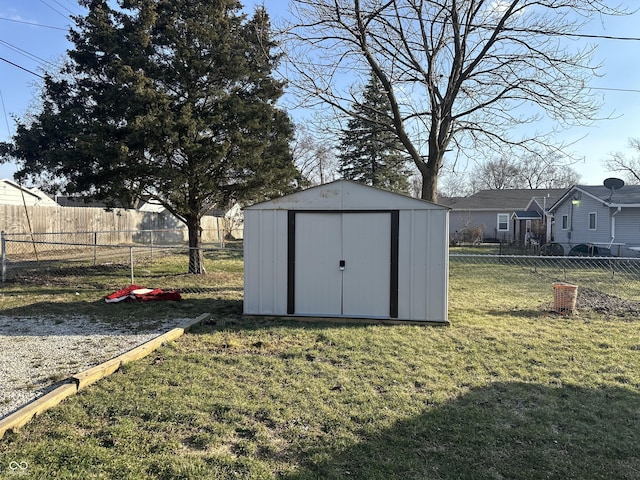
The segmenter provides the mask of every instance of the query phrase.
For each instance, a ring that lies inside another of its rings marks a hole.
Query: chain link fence
[[[640,301],[640,258],[606,257],[577,257],[526,255],[472,254],[454,253],[450,254],[450,276],[472,276],[489,278],[507,278],[512,282],[525,284],[532,290],[549,289],[554,282],[564,282],[631,301]]]
[[[168,287],[172,285],[155,285],[156,282],[168,282],[177,275],[186,274],[189,269],[189,250],[184,230],[154,230],[33,234],[1,234],[2,282],[45,282],[82,283],[83,278],[101,277],[106,283],[115,285],[149,283],[159,287]],[[540,256],[530,250],[527,254],[485,253],[460,253],[452,249],[449,259],[451,279],[471,276],[489,279],[500,277],[523,284],[532,290],[549,289],[552,283],[562,281],[632,301],[640,301],[640,258]],[[214,262],[242,259],[242,232],[238,231],[218,240],[203,243],[202,248],[205,269]],[[241,273],[241,264],[229,262],[224,267]],[[198,275],[188,280],[194,289],[198,288]]]
[[[40,282],[67,277],[111,276],[117,284],[140,282],[162,276],[162,272],[153,271],[158,259],[163,259],[164,266],[172,271],[163,272],[169,275],[188,272],[190,259],[187,235],[185,229],[161,230],[70,232],[23,234],[9,234],[2,232],[0,239],[1,274],[2,282],[20,282],[25,283]],[[242,248],[242,230],[223,236],[203,232],[201,250],[206,268],[207,261],[221,256],[217,252],[239,252]]]

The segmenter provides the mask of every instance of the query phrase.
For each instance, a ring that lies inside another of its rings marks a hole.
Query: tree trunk
[[[428,159],[426,162],[419,156],[418,159],[414,158],[414,162],[420,173],[422,178],[421,199],[433,202],[437,202],[437,196],[438,178],[440,167],[442,161],[442,157],[433,159],[430,151]]]
[[[206,273],[204,262],[203,253],[201,249],[202,241],[202,236],[201,219],[198,217],[192,217],[187,219],[187,225],[189,240],[189,266],[188,273],[195,274],[202,274]]]
[[[435,203],[438,200],[437,195],[437,185],[438,175],[431,170],[427,168],[422,174],[422,185],[421,198]]]

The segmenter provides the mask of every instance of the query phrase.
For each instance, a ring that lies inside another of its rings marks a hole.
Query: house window
[[[596,230],[597,226],[597,213],[595,212],[591,212],[589,215],[589,230]]]
[[[499,231],[508,231],[509,229],[509,214],[498,214],[497,220],[498,230]]]
[[[567,230],[568,228],[568,215],[562,215],[562,230]]]

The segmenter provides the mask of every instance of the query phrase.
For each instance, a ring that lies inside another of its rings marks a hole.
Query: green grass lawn
[[[223,479],[629,479],[640,478],[640,319],[608,318],[587,312],[565,317],[551,313],[552,287],[528,271],[451,265],[449,327],[363,325],[241,319],[241,259],[227,259],[197,281],[205,293],[185,294],[183,303],[110,305],[108,310],[95,298],[98,288],[69,293],[62,287],[23,287],[16,285],[0,288],[0,308],[14,315],[30,315],[45,307],[60,315],[81,312],[121,323],[135,318],[194,317],[208,310],[213,314],[210,322],[71,398],[0,441],[0,474],[11,478],[10,462],[27,462],[22,478]],[[185,276],[162,277],[159,269],[158,281],[188,282]]]

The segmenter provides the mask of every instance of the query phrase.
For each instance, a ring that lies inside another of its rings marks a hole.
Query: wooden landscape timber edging
[[[196,318],[185,322],[181,327],[175,328],[148,341],[110,360],[69,377],[62,384],[43,396],[25,405],[0,421],[0,440],[8,430],[16,431],[38,415],[56,406],[66,398],[76,393],[80,390],[116,372],[121,366],[144,357],[157,349],[164,344],[178,338],[195,326],[209,317],[210,313],[204,313]]]

